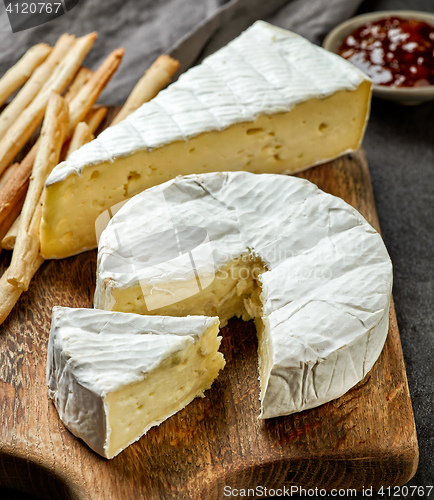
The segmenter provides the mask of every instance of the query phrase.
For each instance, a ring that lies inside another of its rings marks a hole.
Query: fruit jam
[[[434,28],[425,22],[413,19],[404,19],[397,17],[386,17],[374,22],[369,22],[358,28],[345,38],[339,47],[338,54],[347,59],[373,79],[373,84],[398,87],[420,87],[434,84]]]

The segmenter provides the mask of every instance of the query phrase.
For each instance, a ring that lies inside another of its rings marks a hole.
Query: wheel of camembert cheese
[[[255,320],[259,341],[259,370],[261,385],[261,418],[271,418],[313,408],[343,395],[368,373],[382,350],[388,331],[388,317],[392,283],[392,266],[382,238],[357,211],[341,199],[325,193],[306,180],[281,175],[222,172],[180,177],[136,195],[117,211],[102,233],[99,242],[95,307],[108,310],[172,316],[200,315],[219,316],[222,326],[233,316]]]

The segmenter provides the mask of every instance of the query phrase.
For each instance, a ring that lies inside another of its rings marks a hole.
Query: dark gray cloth
[[[41,41],[52,43],[65,31],[79,35],[95,30],[100,34],[98,40],[86,63],[94,69],[109,52],[121,45],[127,50],[121,67],[99,100],[108,104],[121,104],[144,70],[160,53],[170,52],[181,60],[183,70],[226,43],[258,18],[266,19],[280,26],[294,30],[319,44],[328,31],[341,21],[360,11],[398,9],[434,11],[434,2],[430,0],[367,0],[362,5],[362,0],[233,0],[229,2],[222,0],[80,0],[78,6],[62,17],[48,24],[12,35],[4,9],[0,6],[0,75],[12,65],[29,46]],[[418,432],[420,451],[420,466],[410,485],[426,485],[434,484],[434,417],[433,413],[434,353],[434,117],[434,102],[415,107],[405,107],[374,99],[364,142],[372,179],[383,235],[394,264],[394,297]]]

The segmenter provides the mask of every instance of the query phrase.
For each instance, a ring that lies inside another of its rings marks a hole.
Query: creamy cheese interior
[[[140,438],[150,428],[157,425],[186,406],[197,396],[203,396],[203,392],[210,388],[219,371],[224,367],[225,362],[222,354],[217,352],[220,344],[218,337],[218,325],[214,325],[197,343],[192,344],[184,350],[176,352],[164,361],[154,370],[146,375],[143,380],[134,384],[129,384],[117,390],[106,395],[104,402],[107,424],[109,431],[106,443],[104,447],[107,458],[112,458],[130,444]]]
[[[147,283],[138,283],[128,288],[112,288],[112,282],[109,280],[103,283],[102,287],[98,287],[95,293],[95,307],[107,310],[157,315],[177,316],[181,317],[189,315],[218,316],[220,320],[220,326],[225,326],[228,320],[234,316],[241,317],[245,320],[252,319],[254,311],[252,305],[246,310],[246,301],[258,288],[258,277],[264,269],[260,260],[243,255],[218,269],[212,283],[199,293],[189,296],[176,303],[148,310],[145,300],[152,294],[155,300],[156,291]],[[161,301],[164,302],[166,293],[176,293],[176,289],[180,288],[193,290],[197,280],[182,280],[178,282],[164,283],[158,284],[158,291],[161,295]]]
[[[152,186],[162,183],[179,175],[226,171],[247,171],[255,173],[294,173],[313,165],[337,157],[350,150],[357,150],[362,139],[369,109],[371,82],[363,81],[355,91],[343,90],[324,98],[313,98],[296,105],[288,112],[259,116],[255,121],[234,124],[225,129],[202,133],[186,141],[176,141],[152,150],[140,150],[126,157],[119,157],[113,161],[85,167],[80,175],[72,173],[62,181],[51,183],[46,187],[41,228],[41,254],[46,258],[62,258],[96,247],[95,221],[99,214],[116,204]]]
[[[216,272],[215,278],[207,288],[198,293],[179,302],[149,311],[146,305],[146,291],[138,284],[126,289],[118,288],[111,289],[109,280],[106,290],[98,290],[95,296],[95,307],[108,310],[183,317],[194,314],[220,317],[220,327],[225,326],[230,318],[236,316],[246,321],[254,319],[258,337],[258,360],[262,399],[266,389],[266,385],[272,365],[272,350],[267,328],[264,323],[262,317],[260,274],[264,271],[265,267],[261,260],[245,254],[223,266]],[[158,286],[159,291],[166,289],[173,293],[173,287],[192,288],[195,283],[187,281],[179,283],[163,283]],[[148,293],[153,293],[150,286]]]

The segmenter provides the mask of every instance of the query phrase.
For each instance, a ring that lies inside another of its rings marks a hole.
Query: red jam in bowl
[[[373,84],[397,87],[418,87],[430,85],[434,85],[434,28],[425,22],[413,19],[405,19],[390,16],[373,22],[369,22],[358,28],[345,38],[339,47],[338,54],[350,61],[373,79]]]

